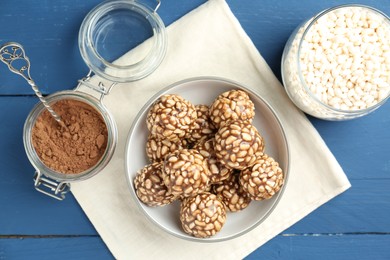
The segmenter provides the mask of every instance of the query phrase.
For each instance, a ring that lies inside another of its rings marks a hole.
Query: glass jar
[[[17,43],[7,43],[0,47],[0,59],[7,64],[10,70],[26,79],[42,102],[37,104],[29,114],[24,125],[23,137],[25,149],[28,157],[36,172],[34,176],[34,185],[37,190],[56,199],[62,200],[70,189],[70,183],[74,181],[81,181],[89,178],[100,172],[109,162],[114,152],[117,141],[117,126],[111,114],[103,104],[103,100],[110,92],[113,86],[119,83],[139,80],[151,74],[160,64],[165,56],[167,45],[167,38],[164,24],[156,12],[161,2],[157,0],[157,5],[154,10],[136,1],[120,0],[110,0],[102,3],[89,12],[82,23],[79,33],[79,46],[82,57],[90,70],[86,77],[80,80],[78,86],[73,90],[57,92],[44,98],[29,75],[30,67],[30,62],[21,45]],[[106,125],[108,134],[107,139],[107,146],[101,158],[95,165],[80,173],[72,174],[67,174],[55,171],[44,164],[37,155],[32,142],[32,130],[37,119],[46,108],[45,104],[51,104],[64,99],[76,100],[87,104],[96,110],[102,117]],[[13,60],[23,60],[25,65],[16,69]],[[126,60],[122,57],[126,53]],[[91,80],[93,75],[96,80]]]
[[[367,75],[374,75],[364,57],[370,57],[362,53],[363,61],[355,57],[353,52],[364,52],[363,47],[354,42],[359,40],[353,32],[360,30],[358,26],[367,26],[356,17],[370,17],[383,27],[386,39],[383,43],[385,49],[389,49],[390,21],[388,16],[371,7],[359,5],[343,5],[328,9],[307,20],[297,27],[288,40],[284,49],[281,66],[283,82],[288,95],[295,105],[306,113],[319,118],[329,120],[345,120],[360,117],[374,111],[386,102],[390,95],[390,82],[386,81],[388,71],[383,73],[385,79],[378,88],[378,94],[364,88],[366,82],[372,85],[374,81],[379,81],[374,77],[368,78]],[[351,37],[352,46],[348,42],[343,47],[343,37]],[[376,103],[363,104],[365,100],[369,100],[377,98]],[[353,73],[358,71],[366,74],[354,78]],[[338,19],[342,14],[345,18],[343,22]],[[313,55],[309,54],[308,50],[312,50]],[[361,92],[361,96],[355,93],[357,91]],[[353,22],[357,21],[356,28]],[[348,67],[349,62],[353,65]],[[371,26],[375,26],[370,24],[367,28]]]
[[[167,47],[167,38],[164,23],[156,13],[160,2],[158,1],[157,6],[154,10],[136,1],[120,0],[114,0],[112,1],[104,2],[89,12],[83,21],[79,33],[79,49],[84,60],[92,72],[101,77],[109,80],[113,82],[126,82],[138,80],[147,76],[155,70],[161,63],[165,55]],[[127,53],[126,60],[118,58]],[[137,47],[137,52],[126,53]]]
[[[32,131],[36,121],[42,112],[46,110],[44,105],[41,103],[36,104],[26,119],[23,131],[23,140],[25,149],[29,160],[35,169],[36,171],[34,177],[34,185],[37,190],[57,199],[63,199],[70,188],[70,182],[75,181],[79,181],[87,179],[93,176],[102,170],[108,163],[112,157],[117,143],[117,128],[112,115],[103,104],[103,103],[93,96],[77,90],[71,91],[63,91],[55,93],[47,97],[46,100],[49,104],[53,104],[58,101],[63,99],[72,100],[76,100],[87,104],[94,108],[101,116],[107,128],[107,146],[99,161],[92,167],[80,173],[72,174],[66,174],[54,171],[43,163],[38,156],[34,148],[32,141]]]

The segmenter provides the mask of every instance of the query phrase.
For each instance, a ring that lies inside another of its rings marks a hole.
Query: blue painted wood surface
[[[329,122],[309,117],[345,171],[352,184],[352,188],[321,207],[249,255],[247,259],[390,259],[390,101],[372,114],[356,120],[341,122]],[[32,182],[33,167],[29,164],[23,148],[22,131],[26,116],[37,101],[28,85],[0,64],[0,167],[0,259],[112,259],[111,254],[73,197],[69,196],[65,201],[59,202],[38,193],[33,189]],[[77,42],[78,30],[82,20],[91,8],[102,1],[96,0],[60,0],[54,1],[2,0],[0,4],[0,44],[9,41],[17,41],[23,44],[32,62],[32,75],[43,92],[47,94],[74,87],[78,79],[84,76],[88,70],[79,53]],[[305,19],[326,8],[349,2],[341,0],[320,1],[304,0],[299,1],[279,0],[248,1],[228,0],[230,7],[253,42],[280,80],[280,61],[285,42],[295,27]],[[164,0],[158,12],[167,25],[201,4],[205,0],[189,0],[185,1]],[[362,0],[357,2],[375,7],[390,15],[390,0]],[[154,0],[144,0],[148,5],[153,6]]]

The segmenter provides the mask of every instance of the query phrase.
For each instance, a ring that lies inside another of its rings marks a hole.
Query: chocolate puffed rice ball
[[[233,171],[232,169],[226,167],[218,161],[215,152],[214,147],[214,143],[215,139],[214,138],[208,139],[205,137],[200,140],[194,145],[193,149],[199,151],[201,155],[205,158],[206,162],[206,164],[210,173],[210,184],[214,184],[219,183],[227,179],[232,175]]]
[[[190,142],[194,143],[201,139],[205,137],[210,137],[214,135],[216,131],[215,127],[211,122],[209,115],[209,107],[206,105],[195,105],[195,106],[197,113],[197,118],[194,125],[193,129],[190,135],[189,140]]]
[[[215,136],[215,140],[214,147],[217,159],[228,168],[242,170],[253,165],[258,157],[262,155],[264,151],[264,140],[256,128],[248,122],[240,121],[232,122],[220,128]]]
[[[194,127],[197,116],[195,106],[181,96],[173,94],[168,94],[160,97],[152,106],[147,115],[147,126],[151,134],[160,139],[168,139],[174,142],[176,142],[182,139],[189,137],[191,132]]]
[[[242,171],[239,177],[239,181],[244,191],[246,191],[253,200],[260,200],[269,199],[279,191],[284,183],[284,176],[283,172],[278,163],[271,157],[264,153],[260,158],[256,160],[255,164],[249,168]]]
[[[249,96],[245,91],[239,90],[232,90],[223,93],[217,97],[211,106],[209,112],[211,120],[216,127],[219,128],[226,124],[229,121],[236,121],[238,120],[251,122],[254,117],[255,113],[255,108],[254,103],[250,100]]]
[[[199,194],[193,197],[186,198],[182,201],[181,205],[180,214],[180,220],[183,228],[186,233],[199,238],[205,238],[213,236],[221,230],[226,220],[226,212],[225,205],[218,200],[216,195],[206,192],[205,193]]]
[[[251,200],[247,192],[244,191],[239,183],[238,177],[239,178],[238,174],[233,174],[226,180],[219,184],[213,186],[214,193],[217,195],[218,199],[222,201],[226,207],[230,212],[235,212],[240,211],[246,208],[250,204]]]
[[[210,176],[204,157],[197,151],[192,149],[182,149],[170,154],[165,158],[163,168],[163,176],[164,182],[169,192],[176,196],[186,197],[193,196],[208,189]]]
[[[149,206],[155,207],[156,206],[161,206],[169,204],[174,201],[176,197],[169,193],[168,190],[163,181],[162,174],[162,167],[161,163],[152,163],[139,170],[134,180],[134,184],[137,196],[143,203]]]
[[[184,139],[174,142],[168,139],[159,139],[155,136],[153,135],[149,135],[148,138],[146,145],[146,153],[148,157],[151,162],[159,162],[164,160],[164,159],[168,154],[173,152],[177,150],[183,149],[187,147],[187,141]]]

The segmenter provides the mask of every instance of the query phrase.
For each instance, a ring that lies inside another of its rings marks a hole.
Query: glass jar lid
[[[156,12],[160,2],[159,0],[155,10],[136,1],[120,0],[110,0],[102,3],[91,10],[83,20],[79,33],[79,46],[81,54],[85,62],[92,72],[104,78],[114,82],[127,82],[141,79],[152,73],[161,63],[165,55],[167,46],[167,40],[165,27],[163,22]]]

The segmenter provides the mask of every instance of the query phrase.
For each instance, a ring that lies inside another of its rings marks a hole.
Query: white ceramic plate
[[[131,193],[145,216],[155,224],[167,232],[178,237],[194,241],[209,242],[214,242],[226,240],[242,235],[255,227],[264,221],[273,210],[282,195],[287,183],[289,158],[289,153],[286,138],[282,127],[278,119],[272,109],[261,97],[237,83],[218,78],[194,78],[176,83],[162,90],[150,99],[147,103],[140,111],[134,121],[129,133],[126,150],[126,158],[125,158],[127,178]],[[150,107],[162,94],[178,94],[195,104],[205,104],[210,105],[217,96],[224,92],[234,89],[241,89],[246,91],[249,95],[255,106],[255,116],[253,123],[264,138],[265,142],[265,152],[277,160],[286,176],[284,187],[278,193],[269,200],[261,201],[251,201],[249,207],[240,212],[234,213],[228,213],[226,222],[221,231],[216,235],[210,238],[202,239],[193,237],[187,234],[182,230],[179,218],[180,202],[177,201],[170,205],[162,207],[149,207],[140,202],[137,198],[133,184],[133,180],[138,170],[150,163],[146,155],[145,146],[148,135],[148,130],[146,124],[146,117]]]

